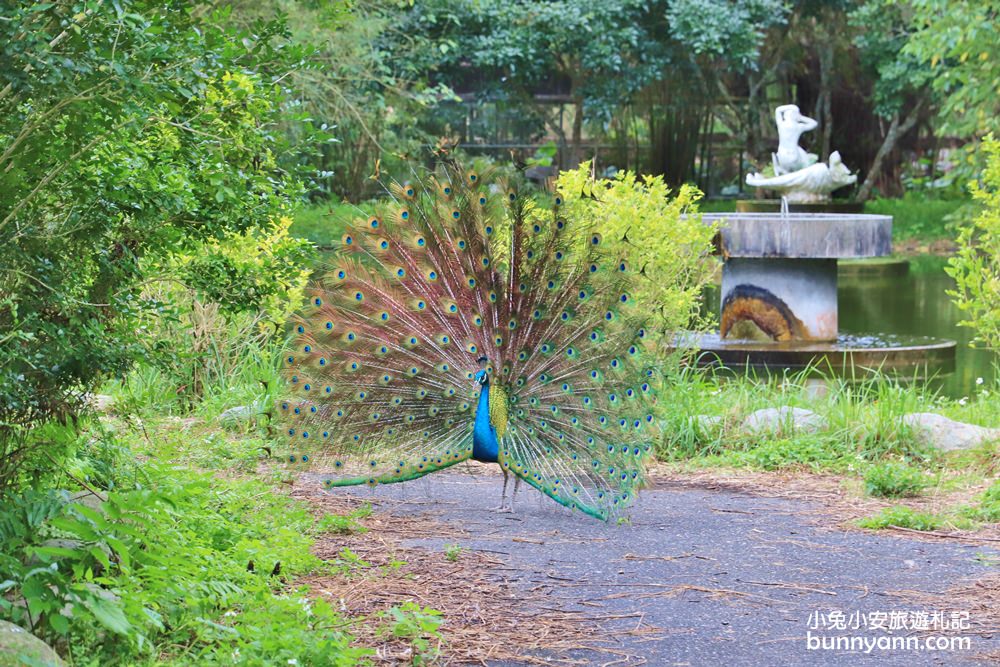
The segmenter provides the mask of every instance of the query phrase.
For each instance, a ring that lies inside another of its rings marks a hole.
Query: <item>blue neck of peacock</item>
[[[481,386],[481,393],[477,405],[473,433],[473,458],[478,461],[489,462],[498,462],[499,445],[495,430],[490,421],[489,398],[489,381]]]

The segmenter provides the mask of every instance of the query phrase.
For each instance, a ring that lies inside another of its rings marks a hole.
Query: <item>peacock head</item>
[[[488,386],[489,382],[489,375],[487,371],[488,358],[484,356],[477,360],[480,364],[482,368],[475,374],[475,379],[481,386]]]

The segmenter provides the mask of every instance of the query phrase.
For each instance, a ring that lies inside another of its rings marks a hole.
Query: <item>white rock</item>
[[[935,413],[912,413],[902,417],[903,423],[911,429],[915,437],[923,444],[945,451],[954,451],[974,448],[986,442],[994,440],[1000,440],[1000,428],[988,428],[956,421]]]
[[[772,432],[785,430],[813,432],[827,428],[827,420],[820,415],[805,409],[784,406],[779,408],[770,408],[758,410],[747,416],[743,422],[743,428],[750,432]]]
[[[115,400],[113,396],[102,394],[86,394],[83,399],[89,407],[99,412],[109,412]]]
[[[723,419],[721,416],[705,415],[693,415],[688,418],[689,427],[690,426],[703,433],[711,431],[722,423]]]
[[[256,413],[255,407],[249,406],[235,406],[224,411],[217,418],[219,422],[226,423],[235,423],[250,420]]]
[[[0,620],[0,665],[20,665],[24,664],[43,665],[50,667],[62,666],[66,664],[52,648],[23,628],[6,621]]]

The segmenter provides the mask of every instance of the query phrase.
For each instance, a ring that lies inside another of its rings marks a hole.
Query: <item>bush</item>
[[[930,483],[925,474],[919,470],[900,463],[889,462],[872,466],[864,474],[865,490],[868,495],[884,497],[904,497],[917,495]]]
[[[695,187],[686,185],[673,194],[660,176],[637,177],[633,172],[624,171],[611,178],[591,180],[589,163],[584,163],[577,170],[561,172],[555,187],[563,195],[566,213],[577,219],[592,220],[596,230],[610,240],[621,241],[622,253],[634,270],[642,272],[644,278],[636,296],[639,303],[647,304],[656,313],[659,332],[673,333],[689,328],[698,317],[702,289],[715,271],[715,261],[710,255],[715,228],[703,223],[695,205],[702,194]]]
[[[983,210],[971,223],[961,228],[958,253],[950,259],[947,271],[957,282],[956,289],[949,293],[966,318],[959,324],[972,328],[976,333],[978,340],[989,347],[1000,348],[1000,142],[991,136],[982,143],[987,157],[987,165],[982,175],[982,184],[972,183],[971,188],[974,199],[983,205]]]
[[[975,520],[993,523],[1000,523],[1000,481],[995,481],[980,498],[978,506],[965,509],[964,514],[968,517]]]
[[[302,504],[260,489],[260,480],[226,480],[185,469],[146,461],[140,474],[141,483],[107,493],[106,500],[72,501],[67,492],[26,492],[0,510],[0,571],[4,572],[0,613],[63,650],[103,665],[135,664],[142,655],[158,664],[176,659],[183,664],[282,664],[297,659],[300,664],[351,665],[367,651],[349,647],[350,637],[338,629],[344,622],[328,604],[286,587],[283,578],[331,567],[310,554],[313,519]]]
[[[285,31],[280,22],[258,25],[252,35],[224,27],[226,15],[200,3],[123,0],[112,3],[16,3],[0,23],[0,79],[10,84],[0,91],[0,272],[0,492],[16,484],[20,464],[31,443],[24,440],[30,426],[51,418],[71,418],[83,409],[82,396],[104,378],[119,375],[144,352],[140,315],[164,307],[146,291],[151,281],[176,279],[170,275],[147,275],[148,257],[188,252],[202,257],[200,286],[223,292],[229,303],[248,297],[239,260],[220,251],[202,256],[203,248],[240,242],[250,244],[277,231],[301,188],[293,176],[278,167],[276,156],[286,150],[271,126],[283,115],[281,91],[273,78],[302,56],[301,49],[274,47]]]

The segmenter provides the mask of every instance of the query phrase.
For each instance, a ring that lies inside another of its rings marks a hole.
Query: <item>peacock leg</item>
[[[501,498],[501,502],[499,507],[493,508],[497,511],[501,512],[505,511],[506,490],[508,482],[508,474],[505,469],[501,469],[503,474],[503,484]]]
[[[512,514],[514,511],[514,502],[516,498],[516,495],[520,485],[521,481],[520,477],[515,477],[515,481],[514,486],[512,493],[509,510]]]

